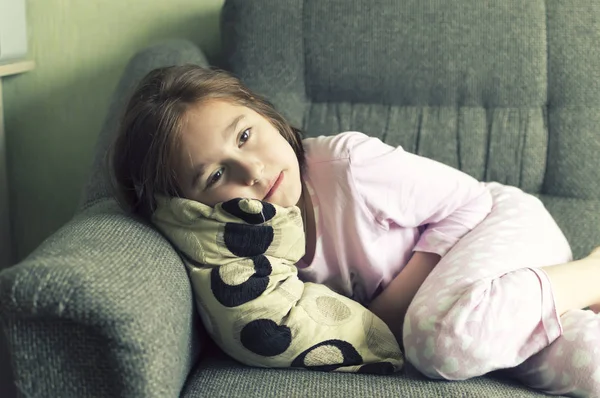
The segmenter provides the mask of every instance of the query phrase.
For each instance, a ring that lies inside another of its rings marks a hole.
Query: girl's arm
[[[373,138],[360,133],[352,133],[347,136],[351,149],[350,162],[355,185],[363,197],[366,206],[380,225],[385,228],[397,226],[408,228],[422,228],[422,233],[413,250],[434,253],[444,256],[455,244],[458,240],[480,223],[492,209],[492,197],[485,185],[462,171],[436,161],[404,151],[402,147],[393,147]]]
[[[385,321],[400,341],[402,337],[402,325],[408,306],[424,281],[442,257],[454,246],[456,242],[476,226],[490,213],[492,206],[492,197],[485,185],[463,172],[439,162],[404,151],[401,147],[394,147],[360,133],[351,133],[346,136],[349,142],[351,170],[356,187],[363,197],[366,208],[370,210],[376,221],[384,228],[402,227],[407,228],[419,228],[422,232],[414,247],[406,248],[400,246],[397,250],[413,250],[413,255],[409,261],[374,300],[368,308]]]
[[[410,303],[422,284],[441,258],[438,254],[416,251],[400,274],[389,284],[383,292],[372,301],[368,308],[386,323],[400,343],[402,339],[402,330],[404,318]]]

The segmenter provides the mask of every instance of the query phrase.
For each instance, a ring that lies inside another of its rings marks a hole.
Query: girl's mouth
[[[278,176],[274,182],[272,184],[264,199],[262,200],[268,200],[276,191],[280,185],[283,179],[283,172],[280,172]]]

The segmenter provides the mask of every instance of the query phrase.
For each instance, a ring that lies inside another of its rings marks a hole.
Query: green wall
[[[141,48],[161,40],[174,37],[189,38],[203,49],[210,61],[215,62],[220,46],[218,27],[223,0],[27,0],[27,10],[30,57],[37,63],[34,71],[4,80],[4,96],[12,229],[19,261],[73,216],[92,161],[93,148],[107,109],[110,97],[128,59]]]

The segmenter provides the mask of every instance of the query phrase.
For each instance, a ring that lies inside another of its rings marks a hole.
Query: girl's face
[[[194,106],[188,110],[184,123],[181,139],[179,162],[177,166],[177,181],[185,198],[195,200],[210,206],[238,197],[258,199],[285,207],[291,207],[298,203],[302,191],[298,160],[291,146],[279,132],[262,116],[251,109],[221,100],[210,100]]]

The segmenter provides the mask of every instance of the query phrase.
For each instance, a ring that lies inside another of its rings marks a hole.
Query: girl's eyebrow
[[[233,120],[225,129],[222,133],[223,136],[229,136],[237,131],[237,124],[246,116],[242,114],[233,119]],[[198,181],[202,175],[206,172],[206,166],[203,164],[199,164],[194,167],[193,177],[191,182],[191,186],[194,187],[197,185]]]

